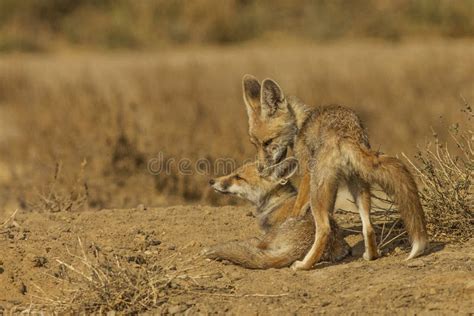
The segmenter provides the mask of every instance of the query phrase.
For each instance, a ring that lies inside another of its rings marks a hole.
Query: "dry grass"
[[[403,151],[410,155],[415,153],[417,143],[423,143],[431,126],[440,131],[445,121],[457,121],[460,114],[451,107],[459,102],[460,93],[468,100],[473,100],[472,78],[474,64],[467,53],[472,45],[470,41],[450,41],[425,44],[410,43],[394,45],[348,42],[314,46],[253,47],[167,51],[145,54],[25,56],[3,57],[0,61],[0,161],[10,175],[0,182],[4,206],[10,199],[20,200],[20,207],[37,198],[36,187],[45,188],[55,173],[57,163],[61,161],[61,176],[67,198],[81,171],[81,161],[87,161],[82,183],[88,183],[88,207],[134,207],[140,204],[156,206],[183,202],[190,203],[227,204],[236,201],[213,193],[207,186],[208,178],[224,171],[188,175],[178,172],[176,161],[186,157],[192,163],[205,158],[211,163],[222,157],[235,159],[237,163],[254,156],[254,149],[248,141],[246,112],[242,102],[240,81],[244,73],[252,73],[261,78],[274,77],[289,94],[297,95],[309,104],[341,103],[354,108],[363,118],[371,136],[372,146],[390,154]],[[167,174],[151,175],[147,170],[147,162],[160,154],[175,161]]]
[[[474,134],[471,128],[474,115],[471,106],[466,103],[463,110],[466,118],[464,124],[455,124],[449,128],[449,140],[443,143],[437,133],[433,133],[433,141],[428,143],[421,149],[413,160],[405,157],[413,168],[422,185],[420,194],[422,202],[425,208],[429,233],[435,240],[466,241],[473,237],[474,211],[474,200],[473,196],[474,192],[473,182],[474,168]]]
[[[372,197],[371,220],[377,236],[378,236],[377,247],[380,253],[384,254],[389,253],[400,246],[404,247],[409,246],[409,239],[397,208],[393,200],[389,197],[380,189],[373,187],[372,190]],[[350,214],[356,218],[352,218],[351,224],[363,225],[360,219],[360,215],[356,210],[344,209],[339,208],[336,213],[345,214]],[[360,226],[360,229],[348,228],[341,228],[344,230],[354,233],[361,233],[362,227]],[[348,199],[349,202],[355,205],[355,201]]]
[[[38,190],[35,197],[29,202],[29,208],[33,209],[46,210],[51,212],[72,211],[77,211],[83,209],[88,203],[88,188],[87,183],[84,178],[85,168],[87,164],[85,159],[80,166],[80,171],[73,183],[69,183],[65,182],[61,175],[62,165],[61,163],[57,163],[53,179],[43,188],[34,188]]]
[[[111,49],[138,49],[190,43],[204,43],[225,44],[264,39],[298,39],[324,41],[342,38],[374,38],[396,41],[409,37],[468,37],[474,35],[473,10],[471,0],[406,0],[392,1],[360,0],[348,2],[343,0],[299,0],[290,3],[284,0],[229,0],[225,1],[203,0],[189,2],[177,0],[153,1],[130,1],[53,0],[31,1],[2,0],[0,4],[0,51],[35,51],[54,50],[64,46],[82,46]]]
[[[79,254],[73,254],[67,249],[67,256],[63,259],[56,259],[58,266],[49,272],[49,276],[59,281],[62,288],[61,294],[54,296],[49,295],[41,288],[34,284],[36,294],[32,294],[35,304],[55,313],[97,313],[102,314],[112,311],[129,315],[141,313],[148,311],[159,311],[164,312],[174,296],[191,292],[200,294],[220,292],[228,294],[228,290],[215,287],[207,287],[200,284],[199,280],[212,277],[212,275],[192,273],[201,266],[192,265],[196,258],[185,260],[186,267],[178,269],[174,263],[176,255],[166,258],[151,257],[138,254],[124,256],[111,253],[105,253],[93,244],[86,248],[78,238]]]
[[[272,294],[258,293],[236,293],[235,288],[231,283],[216,284],[211,281],[225,277],[219,272],[201,272],[209,269],[208,262],[201,260],[200,255],[195,255],[183,261],[177,253],[166,257],[154,254],[130,253],[128,255],[103,252],[100,247],[94,244],[86,245],[78,237],[78,253],[73,253],[66,247],[66,254],[60,258],[56,259],[56,263],[46,273],[49,278],[53,278],[61,289],[60,293],[54,295],[34,283],[30,286],[35,289],[30,295],[34,309],[61,314],[68,313],[104,314],[110,312],[117,312],[121,314],[134,315],[145,312],[158,313],[176,313],[176,309],[183,312],[195,305],[197,300],[190,300],[176,304],[176,297],[182,297],[187,294],[191,297],[210,296],[235,297],[280,297],[289,295],[289,293]]]

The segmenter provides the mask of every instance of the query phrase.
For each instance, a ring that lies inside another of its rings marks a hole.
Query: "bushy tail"
[[[428,244],[428,238],[424,212],[419,198],[417,186],[413,177],[407,168],[399,159],[385,155],[380,155],[372,151],[361,148],[360,146],[352,144],[346,147],[350,163],[358,174],[369,183],[377,182],[387,194],[392,195],[399,210],[406,229],[412,243],[412,249],[407,259],[413,258],[423,253]]]
[[[203,255],[211,259],[215,259],[226,260],[246,268],[255,269],[260,269],[279,268],[286,267],[290,265],[299,258],[294,256],[292,250],[285,251],[285,249],[263,249],[259,247],[258,241],[254,238],[249,240],[239,241],[233,241],[221,244],[208,248],[203,251]]]

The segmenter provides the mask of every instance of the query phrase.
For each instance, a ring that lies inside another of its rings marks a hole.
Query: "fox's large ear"
[[[245,74],[242,81],[243,89],[243,98],[246,105],[247,110],[249,118],[260,114],[260,100],[261,86],[257,79],[253,75]]]
[[[263,114],[268,117],[272,116],[278,109],[286,110],[286,107],[282,104],[285,100],[283,92],[279,85],[271,79],[265,79],[262,83],[261,99],[262,113]]]
[[[296,158],[292,157],[288,157],[279,163],[275,165],[268,167],[269,169],[267,172],[277,181],[278,181],[282,184],[286,184],[287,181],[297,172],[298,168],[298,161]]]

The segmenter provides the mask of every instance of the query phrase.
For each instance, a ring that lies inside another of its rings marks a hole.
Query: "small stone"
[[[143,244],[146,242],[146,236],[141,234],[137,234],[134,238],[134,241],[138,243]]]
[[[168,250],[176,250],[176,246],[174,245],[170,245],[169,247],[168,245]]]
[[[201,300],[196,298],[193,298],[186,300],[185,305],[186,303],[189,307],[193,307],[197,304],[201,302]]]
[[[249,217],[253,217],[253,212],[250,211],[246,213],[246,216]]]
[[[218,272],[219,273],[215,273],[209,276],[211,277],[211,278],[215,280],[220,279],[223,277],[222,273]]]
[[[424,261],[423,262],[427,263],[431,263],[431,262],[435,261],[436,258],[433,256],[427,256],[420,259]]]
[[[159,246],[161,243],[161,241],[157,239],[149,239],[151,240],[147,240],[147,245],[150,246]]]
[[[176,265],[171,265],[169,268],[169,270],[176,271],[174,270],[178,270],[177,269]]]
[[[146,262],[145,258],[141,255],[136,255],[138,256],[130,256],[127,258],[128,262],[133,263],[135,263],[139,265],[145,264]]]
[[[1,274],[5,271],[3,267],[1,265],[0,267],[0,274]]]
[[[27,293],[27,289],[26,285],[22,282],[19,287],[19,290],[21,294],[25,295]]]
[[[430,288],[429,290],[429,294],[433,295],[437,294],[437,290],[434,288]]]
[[[243,277],[240,273],[236,272],[232,272],[229,276],[229,278],[233,281],[237,281],[242,279]]]
[[[33,266],[36,267],[45,267],[48,262],[47,258],[42,256],[37,256],[33,258]]]
[[[418,267],[423,267],[425,264],[422,260],[418,259],[417,260],[413,260],[408,262],[407,265],[407,266],[411,268]]]
[[[185,304],[181,304],[179,305],[173,305],[168,307],[168,313],[173,315],[174,314],[180,313],[186,311],[188,308],[189,307]]]
[[[470,291],[474,291],[474,280],[469,280],[471,281],[468,281],[465,288]]]
[[[139,204],[136,208],[136,212],[137,211],[141,212],[146,210],[146,208],[143,204]]]
[[[104,251],[107,252],[112,252],[113,251],[113,247],[109,246],[105,246],[107,247],[104,247]]]

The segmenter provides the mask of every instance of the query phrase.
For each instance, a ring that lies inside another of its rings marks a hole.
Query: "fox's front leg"
[[[307,270],[312,268],[315,263],[319,261],[326,247],[331,230],[329,219],[329,215],[334,208],[337,194],[338,184],[337,172],[331,173],[324,173],[315,171],[310,183],[311,187],[311,208],[315,223],[315,227],[316,231],[315,235],[315,239],[311,248],[302,261],[295,261],[292,266],[292,270]]]
[[[310,195],[310,174],[306,173],[301,180],[298,189],[298,194],[295,203],[293,207],[292,214],[293,217],[299,217],[305,214],[306,212],[306,208],[308,201],[309,203]]]

